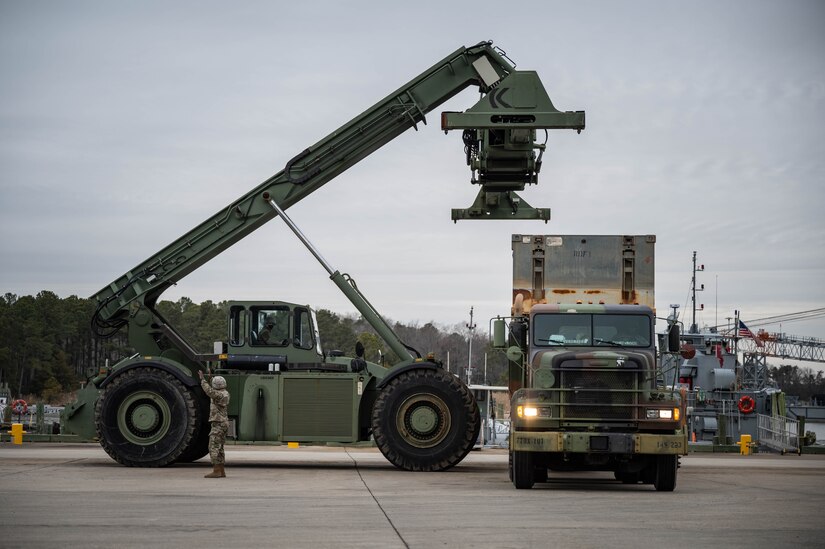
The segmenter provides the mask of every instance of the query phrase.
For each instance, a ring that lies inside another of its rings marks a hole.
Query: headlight
[[[646,409],[646,415],[647,419],[660,419],[675,420],[679,420],[680,414],[678,407],[671,409]]]
[[[527,405],[519,406],[517,408],[517,414],[519,418],[552,418],[552,408],[549,406],[541,406],[539,407]]]

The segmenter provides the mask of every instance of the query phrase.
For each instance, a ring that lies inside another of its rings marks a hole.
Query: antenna
[[[697,252],[693,250],[693,256],[692,263],[693,263],[691,287],[692,291],[692,321],[689,333],[698,333],[698,330],[696,322],[696,312],[697,308],[696,303],[696,291],[704,291],[704,283],[697,289],[696,280],[696,272],[704,272],[704,264],[697,266]],[[700,309],[704,310],[703,304]]]

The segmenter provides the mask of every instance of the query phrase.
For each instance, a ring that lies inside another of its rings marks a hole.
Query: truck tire
[[[178,463],[191,463],[207,455],[209,451],[209,434],[212,427],[208,421],[210,402],[207,396],[201,391],[195,389],[199,394],[195,396],[196,403],[196,407],[199,411],[196,415],[196,431],[189,445],[174,462]]]
[[[535,469],[533,459],[533,455],[531,452],[517,451],[512,451],[512,481],[516,489],[531,489],[535,482]]]
[[[162,467],[174,462],[190,447],[198,429],[199,418],[195,399],[190,391],[171,374],[155,368],[143,367],[129,370],[117,376],[106,386],[95,406],[95,422],[98,437],[103,448],[113,459],[126,466],[147,467]]]
[[[470,391],[460,380],[440,369],[414,369],[402,373],[388,382],[377,396],[371,419],[372,431],[376,444],[382,453],[392,464],[401,469],[411,471],[443,471],[455,466],[469,453],[478,436],[480,425],[480,417],[478,407]]]
[[[661,455],[656,457],[656,470],[653,484],[657,491],[672,491],[675,489],[678,465],[678,456],[674,455]]]

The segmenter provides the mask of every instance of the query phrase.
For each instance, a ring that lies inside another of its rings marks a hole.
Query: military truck
[[[620,482],[653,484],[658,491],[671,491],[675,488],[679,456],[687,452],[684,401],[672,387],[667,386],[657,370],[654,304],[654,235],[605,236],[519,235],[512,236],[513,266],[513,294],[512,317],[494,320],[494,346],[507,350],[509,362],[509,390],[511,395],[510,478],[517,489],[529,489],[537,482],[546,482],[551,471],[610,470]],[[679,327],[674,324],[669,327],[666,352],[678,350]]]
[[[475,45],[458,49],[388,96],[288,161],[284,168],[100,290],[93,298],[98,305],[91,322],[95,333],[106,338],[124,329],[135,354],[94,371],[74,402],[65,408],[62,420],[65,432],[97,439],[112,458],[127,466],[155,467],[196,460],[208,453],[208,402],[198,384],[198,372],[220,373],[227,381],[230,394],[230,436],[238,441],[277,443],[353,443],[372,439],[390,462],[405,470],[442,471],[460,462],[475,442],[479,429],[479,410],[465,384],[444,370],[435,358],[427,358],[401,341],[357,287],[353,278],[330,266],[284,211],[409,129],[426,122],[425,115],[468,86],[476,86],[483,96],[465,112],[443,112],[441,130],[462,130],[465,159],[480,190],[471,208],[452,210],[452,219],[549,219],[550,209],[530,207],[516,192],[536,182],[546,141],[536,141],[537,129],[584,129],[584,112],[562,112],[555,109],[535,71],[517,70],[504,52],[486,41]],[[155,307],[163,291],[275,217],[281,217],[321,264],[331,279],[401,360],[388,368],[367,361],[358,346],[353,357],[323,352],[314,313],[309,306],[270,300],[229,303],[228,336],[208,352],[191,347]]]

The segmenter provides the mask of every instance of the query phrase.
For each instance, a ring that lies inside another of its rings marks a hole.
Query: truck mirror
[[[670,328],[668,332],[668,348],[669,352],[678,352],[680,349],[680,333],[678,324],[675,323],[670,325]]]
[[[520,347],[516,346],[512,346],[507,349],[506,354],[509,361],[516,362],[521,362],[523,355],[523,353]]]
[[[355,349],[356,357],[361,358],[363,358],[365,353],[365,349],[363,344],[359,341],[357,341],[355,347]]]

